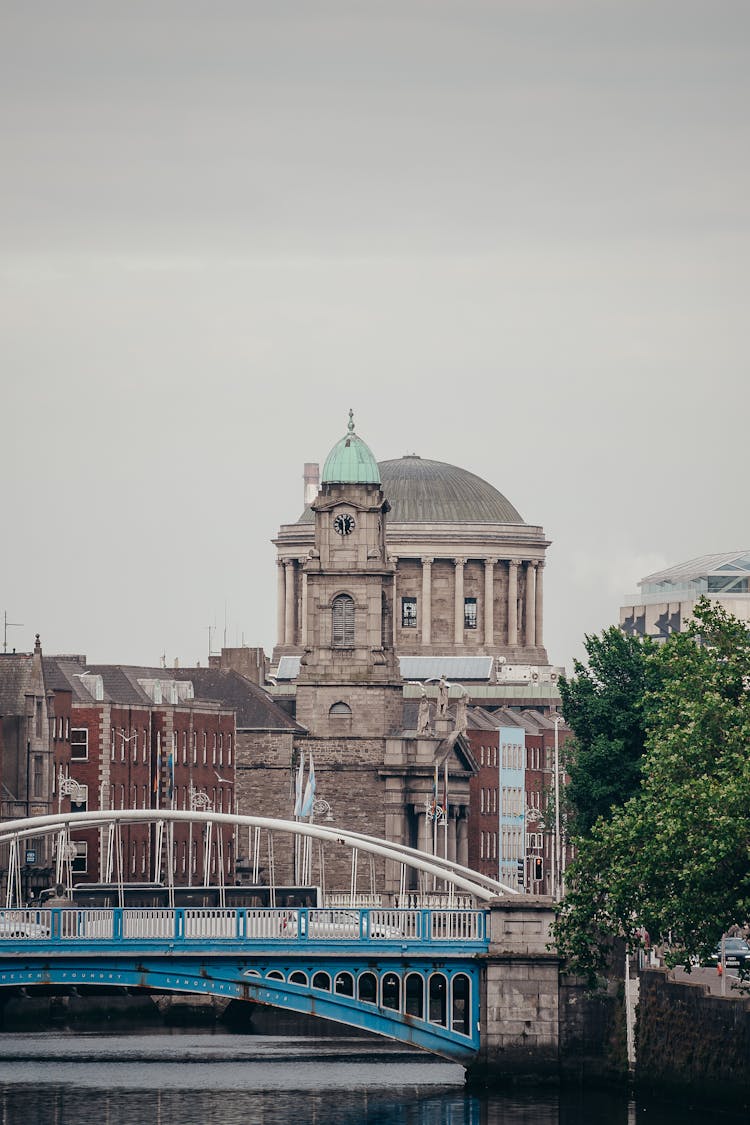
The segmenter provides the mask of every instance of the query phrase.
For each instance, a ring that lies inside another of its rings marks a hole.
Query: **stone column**
[[[463,645],[464,623],[464,572],[465,558],[454,558],[454,564],[455,571],[454,588],[455,593],[454,606],[454,641],[456,645]]]
[[[277,644],[282,645],[286,644],[285,627],[285,566],[283,560],[277,560]]]
[[[400,621],[400,612],[397,583],[398,567],[398,556],[392,555],[388,557],[394,566],[393,591],[393,608],[392,631],[392,640],[394,649],[397,649],[397,645],[398,629]]]
[[[456,829],[456,861],[463,866],[468,866],[468,823],[464,808],[460,808],[457,812]]]
[[[485,580],[484,601],[484,646],[490,646],[494,644],[494,566],[497,559],[486,559],[484,564],[485,568],[484,576]]]
[[[302,569],[301,574],[301,581],[302,585],[301,592],[301,610],[300,633],[300,642],[302,646],[306,646],[307,642],[307,598],[308,592],[307,579],[307,575]]]
[[[294,576],[295,560],[289,559],[284,562],[285,570],[285,643],[289,645],[294,644],[295,639],[294,634],[294,585],[295,587]]]
[[[514,646],[518,644],[518,592],[517,573],[518,563],[514,560],[510,560],[508,566],[508,646]]]
[[[543,576],[544,562],[538,562],[536,568],[535,614],[535,644],[538,648],[543,646]]]
[[[433,846],[432,823],[428,819],[425,810],[415,805],[415,814],[418,820],[418,850],[427,853],[431,855]]]
[[[433,559],[430,557],[421,558],[422,568],[422,609],[421,642],[423,646],[429,646],[431,643],[431,570]]]
[[[457,862],[457,820],[456,815],[459,809],[453,809],[453,816],[450,815],[450,805],[449,808],[448,831],[448,852],[447,859],[453,862]]]
[[[534,645],[535,641],[535,606],[536,564],[530,560],[526,562],[526,587],[525,610],[525,645],[530,647]]]

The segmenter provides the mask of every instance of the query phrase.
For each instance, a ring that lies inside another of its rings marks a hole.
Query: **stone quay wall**
[[[554,916],[554,902],[547,896],[520,895],[514,898],[496,900],[491,904],[489,953],[484,959],[480,1013],[481,1048],[479,1056],[467,1069],[468,1086],[501,1087],[508,1085],[575,1082],[586,1085],[627,1083],[627,1071],[622,994],[617,984],[602,995],[591,996],[584,983],[563,973],[560,960],[551,947],[551,926]]]
[[[641,973],[637,1030],[636,1085],[640,1091],[662,1095],[669,1094],[709,1105],[723,1105],[750,1109],[750,998],[712,995],[705,985],[670,981],[666,969],[648,969]]]

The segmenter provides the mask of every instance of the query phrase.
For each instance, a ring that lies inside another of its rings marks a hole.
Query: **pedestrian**
[[[72,905],[72,900],[66,893],[63,883],[56,883],[52,893],[45,901],[44,905],[51,908],[58,907],[66,907]]]

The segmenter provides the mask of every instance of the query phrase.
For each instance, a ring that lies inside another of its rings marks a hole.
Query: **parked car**
[[[750,944],[742,938],[733,936],[724,938],[724,962],[727,968],[739,968],[746,967],[750,969]],[[719,943],[711,955],[710,962],[715,965],[721,961],[723,944]]]
[[[308,918],[308,940],[358,940],[362,933],[362,922],[359,910],[347,910],[339,908],[309,910]],[[402,939],[404,934],[401,929],[378,919],[378,915],[369,914],[370,939]],[[287,915],[282,915],[281,926],[281,937],[296,938],[298,931],[297,912],[292,912]]]
[[[50,935],[50,927],[40,921],[38,912],[22,910],[2,910],[0,914],[0,940],[7,939],[23,940],[34,939],[47,939]]]

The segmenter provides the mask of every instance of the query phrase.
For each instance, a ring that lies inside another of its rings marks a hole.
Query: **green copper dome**
[[[379,468],[375,458],[368,446],[354,432],[353,410],[349,410],[348,433],[333,447],[326,460],[323,468],[321,484],[343,483],[381,484]]]

